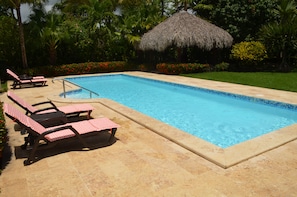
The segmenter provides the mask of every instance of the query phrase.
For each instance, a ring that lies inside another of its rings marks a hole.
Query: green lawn
[[[186,74],[182,74],[182,76],[212,80],[219,81],[248,85],[268,88],[275,89],[297,92],[297,72],[287,73],[281,73],[259,72],[206,72],[204,73]]]

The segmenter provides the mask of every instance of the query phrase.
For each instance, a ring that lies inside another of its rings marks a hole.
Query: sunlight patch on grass
[[[205,73],[183,74],[181,75],[184,76],[211,80],[220,81],[234,83],[255,86],[288,91],[297,92],[297,72],[287,73],[282,73],[262,72],[205,72]]]

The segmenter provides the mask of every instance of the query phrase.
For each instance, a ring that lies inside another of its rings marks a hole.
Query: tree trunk
[[[286,50],[284,49],[281,54],[281,58],[282,58],[280,66],[280,70],[283,72],[287,72],[289,71],[288,56]]]
[[[53,45],[50,45],[49,48],[49,52],[50,58],[49,59],[50,65],[56,65],[57,58],[57,54],[56,47],[53,43]]]
[[[187,11],[187,0],[185,0],[184,3],[184,11]]]
[[[23,66],[24,68],[28,68],[26,53],[25,44],[24,34],[22,22],[20,9],[20,5],[19,4],[16,8],[18,22],[19,28],[20,42],[22,58]]]
[[[164,15],[165,10],[164,12],[165,8],[164,6],[166,6],[164,4],[164,0],[161,0],[161,15],[164,16]]]

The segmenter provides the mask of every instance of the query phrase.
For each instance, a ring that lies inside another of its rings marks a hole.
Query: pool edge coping
[[[97,101],[103,105],[141,125],[161,136],[200,156],[217,165],[225,169],[243,162],[249,159],[276,148],[297,139],[297,124],[292,125],[269,133],[261,136],[224,149],[210,143],[204,140],[187,133],[146,115],[108,99],[101,99]],[[161,132],[165,130],[167,132]]]
[[[292,125],[269,133],[247,141],[224,149],[214,145],[199,138],[180,130],[166,124],[160,121],[143,114],[109,99],[76,99],[62,98],[57,95],[53,95],[48,99],[58,102],[65,103],[90,102],[88,103],[97,102],[141,125],[173,142],[194,153],[219,166],[226,169],[263,153],[279,147],[285,144],[297,139],[297,124]],[[150,76],[144,76],[143,72],[124,72],[124,74],[152,79]],[[120,73],[110,73],[87,75],[83,75],[86,76],[106,75],[115,74],[123,74],[122,72]],[[182,82],[181,84],[194,86],[193,84],[189,84]],[[170,82],[170,81],[162,79],[155,79],[163,81]],[[166,128],[166,133],[160,132]],[[245,85],[234,84],[241,86],[245,87]],[[151,75],[156,75],[158,74],[148,73]],[[69,77],[79,77],[77,76],[66,76]],[[235,93],[233,92],[226,91],[229,93]],[[268,99],[269,100],[273,100],[275,99]],[[284,102],[277,100],[279,102]]]

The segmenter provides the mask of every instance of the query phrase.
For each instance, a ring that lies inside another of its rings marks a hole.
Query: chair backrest
[[[14,102],[20,106],[22,108],[27,111],[31,113],[33,113],[38,110],[38,109],[25,101],[11,91],[8,91],[7,94],[8,98],[9,98]]]
[[[3,108],[5,114],[13,120],[16,121],[27,128],[29,128],[33,131],[37,133],[42,134],[46,129],[40,124],[31,118],[22,113],[17,109],[11,105],[7,103],[4,103]]]
[[[20,78],[17,76],[19,75],[17,75],[9,69],[6,69],[7,73],[13,77],[15,79],[19,81],[20,81]]]
[[[27,127],[30,126],[27,123],[27,119],[25,115],[17,110],[16,110],[10,105],[6,103],[3,104],[3,109],[6,115],[7,115],[14,121],[18,120],[21,124]]]

